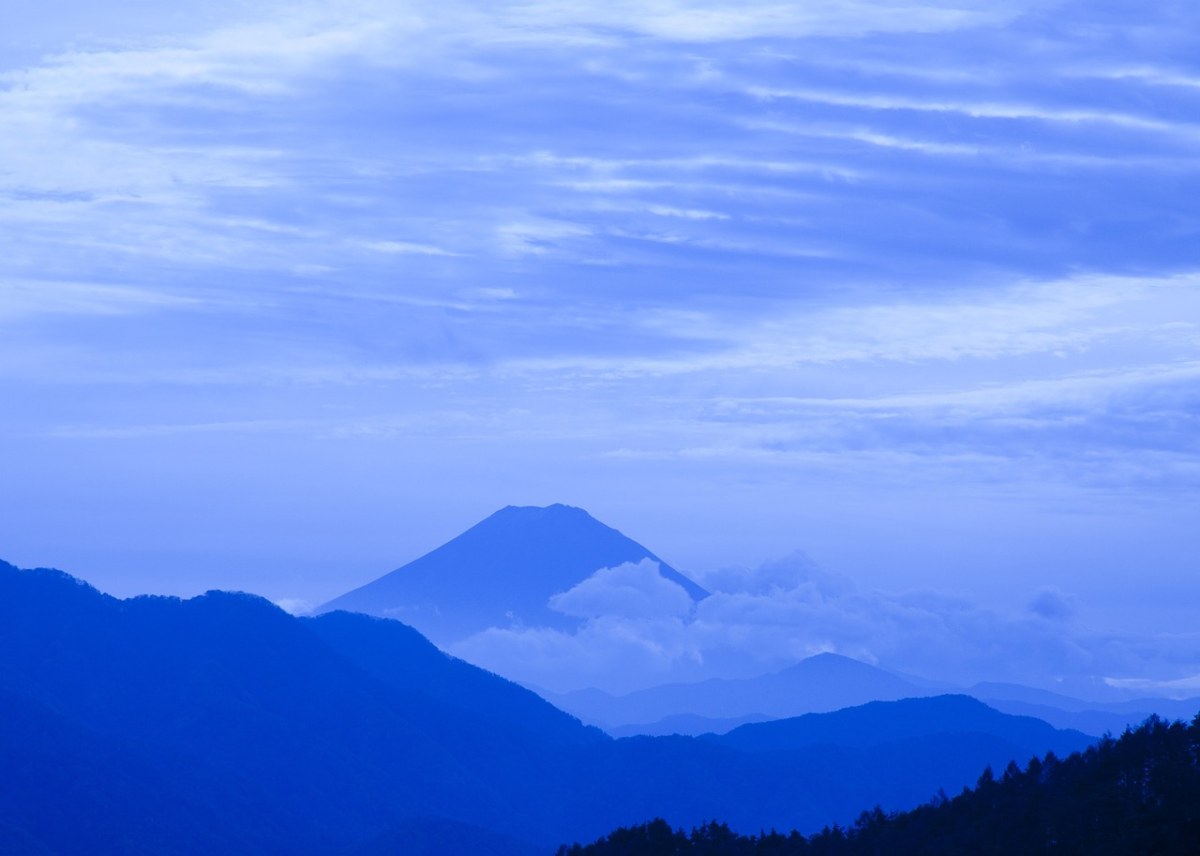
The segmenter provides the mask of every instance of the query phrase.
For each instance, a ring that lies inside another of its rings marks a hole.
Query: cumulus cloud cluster
[[[693,607],[692,599],[681,586],[663,577],[658,571],[659,564],[647,558],[637,563],[627,563],[611,568],[603,568],[567,591],[553,595],[548,602],[552,609],[567,615],[587,619],[600,619],[606,617],[625,619],[650,619],[682,617],[690,613]]]
[[[1026,610],[1010,614],[986,608],[967,598],[927,591],[891,592],[859,590],[851,581],[824,569],[800,553],[750,569],[724,569],[701,577],[713,594],[694,605],[680,587],[658,575],[655,562],[601,569],[576,587],[551,599],[552,607],[585,620],[572,634],[543,628],[494,628],[458,643],[455,653],[523,682],[557,691],[595,687],[618,693],[662,682],[717,676],[742,677],[773,671],[820,652],[835,652],[932,681],[967,686],[983,681],[1010,681],[1064,690],[1086,690],[1107,678],[1113,687],[1129,680],[1110,676],[1176,671],[1200,652],[1200,636],[1165,641],[1091,636],[1073,622],[1073,596],[1048,587],[1033,593]]]

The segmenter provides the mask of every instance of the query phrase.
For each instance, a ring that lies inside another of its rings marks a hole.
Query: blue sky
[[[1200,213],[1200,11],[1192,3],[937,1],[718,4],[669,0],[591,3],[215,2],[194,10],[167,3],[54,0],[7,14],[0,42],[0,394],[8,404],[1,425],[0,556],[23,565],[58,565],[116,594],[243,588],[291,603],[323,601],[417,556],[504,504],[579,504],[697,577],[802,551],[863,590],[962,597],[1004,616],[1024,615],[1048,591],[1070,603],[1074,632],[1139,640],[1146,662],[1122,661],[1123,676],[1175,680],[1200,673],[1200,639],[1194,635],[1200,547]]]

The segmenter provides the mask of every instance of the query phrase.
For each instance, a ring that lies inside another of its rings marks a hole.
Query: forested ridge
[[[810,836],[769,832],[748,836],[735,834],[724,824],[714,822],[685,833],[660,820],[617,830],[593,844],[562,846],[557,856],[657,856],[661,854],[819,856],[957,856],[961,854],[1163,854],[1200,854],[1200,717],[1189,724],[1153,718],[1116,738],[1106,737],[1083,752],[1060,759],[1051,754],[1031,760],[1023,770],[1012,763],[998,776],[988,767],[974,787],[952,798],[941,797],[908,812],[865,811],[851,828],[830,827]]]
[[[0,563],[0,853],[118,854],[406,854],[468,853],[510,856],[552,852],[560,842],[589,841],[622,824],[661,815],[687,827],[717,817],[744,833],[773,827],[811,832],[826,823],[850,824],[863,806],[909,809],[942,786],[952,793],[978,778],[978,770],[1054,751],[1062,758],[1090,744],[1086,736],[995,711],[973,698],[945,696],[876,703],[820,716],[744,726],[723,740],[680,737],[613,739],[561,712],[525,689],[443,653],[413,629],[397,622],[337,612],[302,620],[255,596],[214,591],[188,600],[161,597],[113,598],[60,571],[19,569]],[[1200,804],[1193,779],[1195,735],[1181,725],[1185,749],[1113,761],[1128,786],[1147,801],[1162,791]],[[625,845],[601,852],[754,852],[760,846],[713,825],[700,834],[726,850],[683,850],[664,824],[625,833]],[[905,852],[886,839],[904,832],[899,818],[874,829],[869,816],[850,840],[881,838],[886,852]],[[770,838],[777,852],[824,852],[813,848],[847,835],[833,830],[822,839]],[[1183,809],[1168,800],[1143,825],[1155,836]],[[1125,805],[1119,787],[1111,800],[1093,799],[1108,818]],[[989,786],[1006,795],[1010,784],[1003,775]],[[663,839],[637,851],[633,842],[653,836]],[[953,842],[950,852],[988,852]],[[1038,762],[1052,770],[1068,762]],[[1183,766],[1162,759],[1187,757]]]

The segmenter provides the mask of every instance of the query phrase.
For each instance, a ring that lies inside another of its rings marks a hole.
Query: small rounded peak
[[[560,503],[554,503],[544,508],[543,511],[559,514],[564,514],[590,516],[587,511],[581,508]]]
[[[194,608],[241,611],[255,613],[259,612],[283,615],[289,615],[285,611],[264,597],[246,592],[213,589],[182,602]]]
[[[89,583],[66,572],[55,568],[44,568],[22,569],[5,562],[0,562],[0,570],[13,579],[22,582],[48,586],[52,585],[64,588],[78,589],[89,594],[101,595],[107,597]]]

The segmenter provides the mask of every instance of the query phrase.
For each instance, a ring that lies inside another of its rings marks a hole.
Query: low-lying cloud
[[[647,558],[637,563],[627,563],[611,568],[603,568],[567,591],[553,595],[548,602],[552,608],[567,615],[587,619],[615,618],[650,619],[686,616],[692,610],[693,604],[690,596],[681,586],[659,574],[659,564]]]
[[[599,570],[587,580],[550,600],[554,608],[584,620],[574,633],[533,627],[494,628],[458,643],[453,652],[519,681],[557,691],[595,687],[618,693],[667,681],[753,675],[779,669],[818,653],[831,651],[930,680],[965,686],[982,681],[1008,681],[1078,692],[1103,683],[1118,687],[1132,675],[1178,676],[1191,674],[1200,649],[1200,638],[1142,639],[1092,635],[1075,624],[1075,596],[1050,588],[1033,592],[1025,610],[1009,613],[984,607],[967,598],[926,590],[895,592],[859,590],[850,580],[825,570],[801,553],[751,569],[726,569],[698,576],[713,594],[693,606],[682,589],[657,574],[657,566],[650,561]]]

